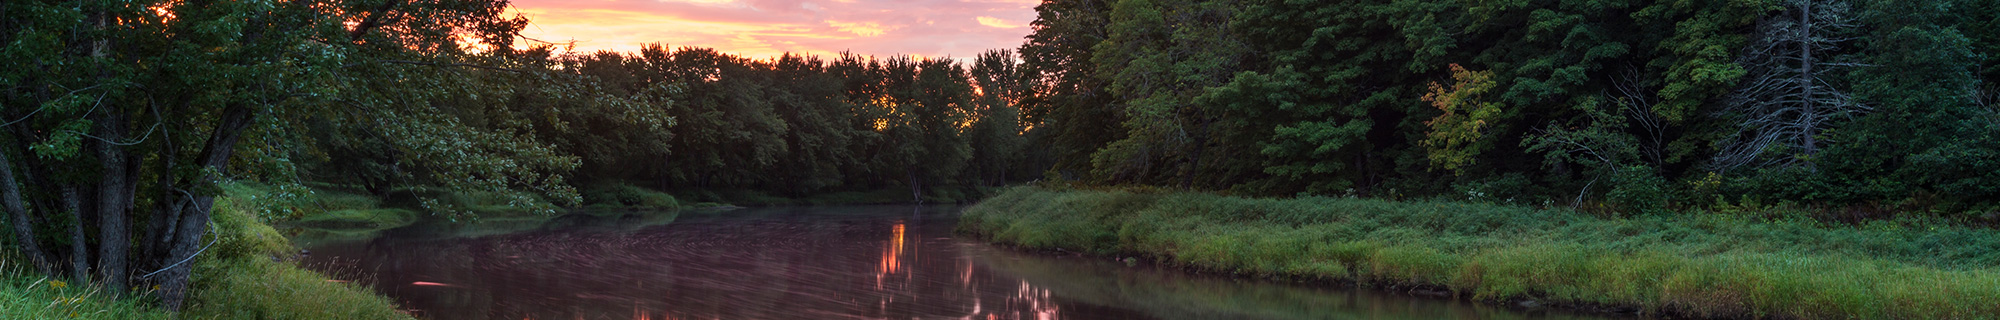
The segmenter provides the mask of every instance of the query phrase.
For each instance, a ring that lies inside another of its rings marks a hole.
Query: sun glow
[[[985,16],[976,17],[976,21],[980,24],[985,26],[1004,29],[1008,29],[1019,28],[1023,26],[1022,24],[998,18]]]
[[[520,34],[534,40],[567,45],[571,52],[587,53],[605,50],[635,52],[644,44],[655,43],[708,48],[753,59],[777,57],[785,53],[831,56],[843,51],[868,56],[917,55],[931,57],[971,57],[986,49],[1016,47],[1028,31],[1024,22],[1034,19],[1033,1],[941,0],[914,5],[908,2],[887,0],[839,0],[831,1],[775,0],[744,1],[736,0],[517,0],[509,13],[523,15],[532,21]]]

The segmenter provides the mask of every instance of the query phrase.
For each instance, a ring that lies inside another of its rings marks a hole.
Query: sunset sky
[[[845,50],[864,55],[884,56],[902,54],[929,57],[970,58],[989,48],[1015,48],[1029,32],[1037,0],[514,0],[515,9],[533,21],[522,34],[533,39],[558,42],[574,41],[578,52],[592,52],[600,50],[636,51],[642,44],[660,42],[675,48],[686,46],[709,47],[751,58],[766,58],[789,52],[829,56]]]

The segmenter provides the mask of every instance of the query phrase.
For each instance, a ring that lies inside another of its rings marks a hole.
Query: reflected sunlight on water
[[[884,246],[881,256],[881,261],[877,276],[877,288],[881,290],[881,283],[882,279],[897,272],[900,267],[899,259],[904,250],[905,226],[903,221],[897,221],[893,228],[893,233],[892,237]]]

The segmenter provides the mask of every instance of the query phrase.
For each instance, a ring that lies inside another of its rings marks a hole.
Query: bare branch
[[[1733,120],[1737,130],[1722,146],[1709,165],[1711,170],[1722,171],[1744,166],[1787,165],[1797,164],[1799,157],[1788,155],[1766,155],[1767,150],[1810,155],[1821,147],[1815,137],[1832,120],[1872,111],[1872,107],[1855,103],[1852,97],[1821,76],[1846,68],[1873,67],[1865,64],[1831,61],[1813,52],[1837,51],[1855,38],[1841,35],[1858,26],[1849,6],[1843,2],[1830,0],[1794,0],[1785,2],[1786,13],[1760,21],[1752,43],[1744,48],[1737,61],[1750,73],[1713,116]]]

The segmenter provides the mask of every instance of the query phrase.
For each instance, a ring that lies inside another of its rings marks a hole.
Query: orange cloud
[[[979,24],[991,27],[1005,29],[1009,29],[1022,27],[1024,25],[998,18],[984,16],[980,16],[975,18]]]
[[[752,58],[773,58],[786,52],[825,55],[846,51],[873,56],[908,55],[967,58],[988,49],[1017,47],[1028,32],[1023,26],[1034,17],[1033,0],[516,0],[514,12],[528,17],[532,23],[522,32],[525,37],[554,42],[574,42],[574,51],[635,51],[645,43],[665,43],[675,46],[707,47]]]
[[[868,37],[879,36],[889,31],[892,28],[887,28],[879,24],[872,22],[846,22],[831,20],[825,20],[827,24],[834,27],[839,31],[852,33],[859,36]]]

